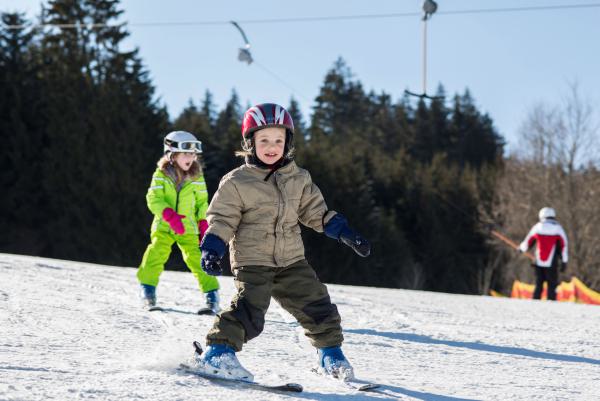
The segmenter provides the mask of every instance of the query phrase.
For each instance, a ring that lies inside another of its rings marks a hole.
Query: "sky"
[[[207,89],[211,92],[219,110],[236,89],[243,105],[274,101],[287,106],[292,95],[298,100],[307,120],[325,75],[337,58],[342,57],[365,89],[391,94],[394,99],[400,99],[405,89],[422,92],[422,22],[419,16],[298,22],[257,23],[250,20],[421,12],[422,0],[343,0],[288,2],[272,1],[122,0],[123,20],[129,23],[130,36],[125,43],[125,49],[137,47],[157,90],[157,95],[168,108],[171,118],[175,118],[191,99],[199,103]],[[557,104],[563,100],[571,84],[576,82],[583,97],[596,104],[600,99],[600,54],[598,40],[600,36],[600,7],[535,11],[453,14],[441,13],[462,10],[589,4],[600,5],[600,1],[553,0],[438,0],[438,11],[428,23],[428,93],[433,93],[441,83],[449,96],[469,89],[479,109],[491,116],[499,133],[507,140],[510,148],[517,146],[519,130],[529,110],[537,103]],[[41,0],[0,0],[0,11],[24,11],[31,17],[39,14]],[[238,21],[248,37],[256,63],[249,66],[237,60],[238,48],[244,44],[240,33],[229,23],[230,19]],[[183,23],[178,25],[147,26],[143,23]],[[208,21],[223,22],[214,24],[189,24]]]

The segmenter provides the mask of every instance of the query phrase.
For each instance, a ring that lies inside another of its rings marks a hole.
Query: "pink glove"
[[[165,221],[168,222],[172,230],[177,234],[182,235],[185,231],[184,226],[181,220],[187,216],[178,214],[171,208],[165,208],[163,211],[162,216]]]
[[[199,236],[199,241],[201,242],[203,238],[205,233],[209,226],[207,221],[204,219],[203,219],[198,222],[198,228],[200,233]]]

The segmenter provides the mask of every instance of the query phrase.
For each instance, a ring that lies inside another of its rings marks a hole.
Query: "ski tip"
[[[369,383],[370,384],[365,384],[358,387],[358,391],[368,391],[376,389],[380,387],[380,385],[379,384]]]
[[[201,355],[203,353],[203,349],[201,344],[197,341],[193,341],[193,345],[196,353],[199,355]]]
[[[285,386],[288,391],[297,392],[299,392],[298,393],[303,391],[303,389],[302,385],[295,383],[287,383]]]

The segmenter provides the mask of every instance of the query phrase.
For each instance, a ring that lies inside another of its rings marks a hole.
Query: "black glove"
[[[355,231],[350,228],[345,217],[340,214],[336,214],[324,227],[325,234],[329,237],[337,240],[352,248],[359,256],[366,257],[370,255],[371,248],[369,242],[363,237]]]
[[[567,268],[567,263],[565,263],[563,262],[560,269],[560,272],[565,272]]]
[[[225,252],[225,243],[220,238],[213,234],[206,234],[203,238],[200,248],[202,252],[201,263],[202,268],[208,275],[217,276],[222,273],[221,262]]]

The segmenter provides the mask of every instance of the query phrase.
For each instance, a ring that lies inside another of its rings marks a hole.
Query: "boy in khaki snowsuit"
[[[217,275],[221,273],[220,261],[229,242],[232,269],[238,291],[229,309],[219,314],[207,337],[208,350],[202,355],[195,358],[196,368],[214,375],[252,380],[252,374],[241,366],[235,355],[246,342],[258,336],[264,328],[264,318],[272,297],[298,320],[310,341],[318,350],[320,370],[335,377],[352,378],[353,370],[341,351],[342,336],[341,319],[336,307],[331,301],[326,286],[319,281],[315,272],[305,259],[299,222],[304,225],[346,244],[364,258],[370,254],[370,245],[364,238],[350,228],[342,215],[328,209],[321,193],[306,170],[299,168],[293,160],[293,122],[288,112],[282,106],[267,103],[252,107],[245,113],[242,128],[246,163],[224,176],[207,212],[208,228],[202,242],[202,267],[208,274]]]

